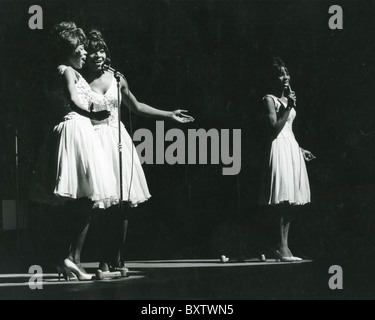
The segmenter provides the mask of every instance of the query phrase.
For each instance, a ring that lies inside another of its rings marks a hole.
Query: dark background
[[[242,129],[242,170],[238,176],[221,176],[222,165],[143,165],[152,196],[149,202],[133,210],[126,247],[127,260],[144,259],[165,259],[216,258],[223,254],[233,257],[254,257],[271,249],[271,220],[256,204],[264,142],[264,123],[261,117],[261,99],[266,94],[265,71],[274,56],[282,57],[291,73],[292,85],[298,96],[298,114],[294,129],[301,147],[312,151],[317,157],[308,167],[312,193],[312,204],[297,210],[291,232],[290,246],[295,254],[316,259],[326,276],[329,265],[340,264],[349,276],[353,297],[366,297],[371,293],[374,266],[375,188],[375,113],[373,101],[374,75],[374,26],[375,6],[369,1],[99,1],[0,1],[2,69],[1,67],[0,168],[0,199],[12,199],[16,197],[14,140],[16,127],[18,131],[20,159],[20,196],[28,214],[28,226],[21,238],[21,252],[26,256],[41,257],[48,248],[48,238],[54,231],[43,211],[27,201],[31,176],[43,135],[43,123],[48,115],[48,106],[44,105],[42,84],[49,57],[46,42],[47,35],[52,25],[61,21],[72,20],[85,30],[94,26],[102,30],[111,51],[113,65],[126,75],[132,91],[139,100],[161,109],[187,108],[196,120],[193,124],[178,127],[186,132],[188,128]],[[344,30],[330,30],[328,8],[335,4],[341,5],[344,12]],[[36,3],[43,8],[44,30],[30,30],[28,8]],[[100,224],[95,219],[87,243],[86,260],[96,260],[95,244],[100,233]],[[155,132],[155,120],[133,116],[133,129],[147,128]],[[128,114],[124,113],[124,123],[129,127]],[[176,125],[166,122],[166,130]],[[14,243],[9,241],[10,252]]]

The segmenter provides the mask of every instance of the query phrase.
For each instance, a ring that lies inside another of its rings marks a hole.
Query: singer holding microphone
[[[118,144],[119,140],[118,125],[118,92],[116,75],[120,76],[121,103],[135,113],[139,115],[169,120],[179,123],[186,123],[194,121],[192,117],[185,114],[186,110],[163,111],[140,102],[136,98],[131,92],[123,75],[108,65],[110,58],[110,53],[102,35],[98,30],[93,29],[88,34],[86,48],[88,53],[86,66],[84,75],[93,92],[93,106],[95,111],[110,110],[110,117],[102,121],[92,121],[93,125],[105,151],[108,165],[112,168],[117,179],[117,186],[119,191],[120,179]],[[130,136],[121,122],[122,166],[122,199],[132,208],[147,200],[151,197],[140,161]],[[117,206],[106,210],[112,211],[113,216],[107,225],[108,231],[103,244],[101,261],[99,268],[102,272],[111,271],[117,271],[126,272],[122,251],[125,241],[128,223],[128,209],[124,205],[122,213]]]
[[[291,262],[303,260],[300,258],[294,257],[288,245],[288,239],[290,224],[290,214],[291,206],[303,205],[310,202],[310,187],[305,162],[315,158],[311,152],[300,148],[295,138],[292,128],[293,121],[296,116],[296,102],[297,100],[295,92],[291,90],[290,83],[290,75],[283,61],[279,58],[274,58],[271,75],[272,79],[271,94],[267,94],[263,99],[264,113],[270,134],[269,144],[267,148],[267,164],[264,171],[264,175],[262,180],[259,204],[270,206],[273,211],[278,215],[280,224],[279,223],[280,242],[274,252],[277,258],[284,262]]]

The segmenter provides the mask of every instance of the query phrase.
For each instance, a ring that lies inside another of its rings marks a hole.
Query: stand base
[[[126,269],[118,271],[103,271],[99,269],[98,271],[97,269],[95,276],[95,280],[104,280],[113,279],[124,278],[129,277],[129,276],[127,272],[129,271]]]

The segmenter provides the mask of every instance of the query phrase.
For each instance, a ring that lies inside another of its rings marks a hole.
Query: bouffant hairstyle
[[[103,49],[105,51],[107,58],[108,62],[110,62],[110,53],[107,45],[102,34],[99,30],[95,29],[93,29],[88,32],[87,36],[87,40],[85,46],[85,48],[88,53],[95,52],[96,52]]]
[[[75,51],[78,46],[85,44],[86,40],[85,34],[81,28],[77,28],[76,23],[69,21],[67,22],[62,22],[53,26],[50,35],[51,50],[55,51],[55,56],[58,61],[60,61],[64,59]]]

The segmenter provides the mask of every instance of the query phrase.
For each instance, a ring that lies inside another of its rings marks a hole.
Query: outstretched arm
[[[170,120],[181,123],[185,123],[194,121],[194,118],[183,113],[188,111],[186,110],[180,110],[180,109],[172,111],[166,111],[154,108],[144,103],[139,102],[136,98],[131,92],[128,88],[126,82],[121,78],[121,85],[122,101],[130,110],[139,115],[155,118]]]

